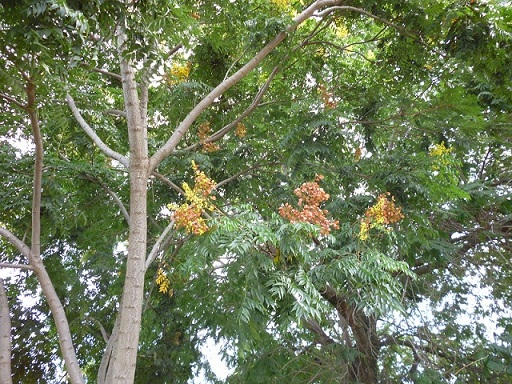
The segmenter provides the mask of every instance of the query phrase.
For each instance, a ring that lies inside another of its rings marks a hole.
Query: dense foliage
[[[177,144],[158,164],[147,180],[147,232],[145,281],[135,383],[184,383],[202,373],[213,383],[509,383],[512,379],[511,253],[512,193],[512,3],[492,0],[373,1],[227,0],[132,1],[28,0],[0,2],[0,263],[5,281],[11,314],[12,380],[17,383],[62,383],[63,367],[58,333],[48,302],[28,262],[8,233],[34,249],[34,216],[41,218],[40,255],[67,317],[80,369],[87,383],[97,381],[115,329],[125,282],[133,277],[127,266],[133,197],[133,130],[129,129],[130,105],[120,64],[129,61],[134,70],[149,157],[178,136]],[[213,339],[221,346],[231,374],[217,379],[201,352],[204,341]],[[33,210],[34,164],[37,160],[37,125],[44,151],[40,211]],[[237,72],[278,36],[283,38],[255,68],[234,81]],[[205,100],[211,103],[185,129],[183,124]],[[293,28],[295,18],[318,4],[314,14]]]

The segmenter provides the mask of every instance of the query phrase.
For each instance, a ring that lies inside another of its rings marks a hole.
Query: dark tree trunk
[[[354,341],[354,347],[359,354],[351,365],[350,374],[350,378],[353,383],[374,384],[378,382],[378,357],[380,348],[380,344],[376,330],[376,318],[372,316],[368,316],[353,306],[349,304],[347,300],[330,287],[328,286],[322,294],[327,301],[336,308],[339,315],[350,328]]]

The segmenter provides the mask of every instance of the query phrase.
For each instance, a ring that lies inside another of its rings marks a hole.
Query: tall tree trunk
[[[119,42],[121,72],[130,146],[129,172],[130,184],[130,214],[128,255],[125,279],[119,315],[119,327],[114,344],[112,356],[106,377],[106,384],[128,384],[134,381],[140,330],[141,324],[147,242],[147,185],[149,174],[149,165],[147,143],[147,129],[144,125],[141,116],[140,105],[135,76],[135,70],[130,62],[122,53],[125,41],[125,35],[121,32],[119,36]]]
[[[5,290],[3,281],[0,277],[0,384],[12,384],[11,369],[11,325],[8,301]]]
[[[26,109],[28,112],[32,130],[35,148],[35,159],[33,185],[32,220],[31,251],[28,256],[30,264],[40,284],[49,306],[54,319],[59,338],[59,344],[63,356],[66,369],[70,382],[74,384],[83,384],[84,380],[78,362],[73,344],[68,321],[64,310],[41,258],[41,238],[40,240],[41,226],[40,219],[42,184],[43,170],[43,145],[38,116],[37,112],[36,93],[36,87],[32,80],[26,77],[27,83],[26,91],[27,95],[27,104]]]

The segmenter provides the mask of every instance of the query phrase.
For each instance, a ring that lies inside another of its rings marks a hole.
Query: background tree
[[[71,382],[112,382],[185,381],[199,365],[198,346],[206,336],[225,344],[227,360],[235,369],[228,382],[468,382],[484,379],[509,382],[508,260],[510,228],[510,91],[510,9],[501,3],[435,1],[427,8],[415,2],[321,1],[255,1],[97,2],[29,1],[3,4],[1,69],[2,127],[2,266],[26,270],[7,285],[10,296],[27,295],[41,285],[45,299],[28,311],[18,299],[13,302],[13,372],[28,372],[23,380],[58,381],[53,362],[62,355]],[[19,335],[18,318],[42,330],[28,341],[53,340],[39,358]],[[34,151],[20,152],[11,143],[33,136]],[[483,318],[494,317],[497,329],[485,329]],[[468,305],[472,306],[470,325],[465,325]]]

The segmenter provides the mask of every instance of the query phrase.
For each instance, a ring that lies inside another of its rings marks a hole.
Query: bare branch
[[[0,98],[2,98],[11,103],[14,104],[24,110],[28,109],[27,108],[27,106],[21,102],[10,96],[3,93],[0,93]]]
[[[173,56],[176,52],[182,48],[183,48],[183,46],[182,44],[178,44],[170,50],[167,56],[167,58],[169,58]]]
[[[4,227],[0,227],[0,235],[2,236],[22,254],[29,262],[32,258],[32,251],[24,242],[19,239],[11,232],[5,228]]]
[[[24,264],[18,264],[4,263],[0,263],[0,268],[7,268],[18,269],[27,270],[31,270],[35,269],[30,265]]]
[[[126,118],[126,116],[127,116],[125,111],[123,111],[115,109],[108,109],[104,111],[105,114],[122,117]]]
[[[163,247],[164,243],[169,239],[168,235],[173,228],[176,221],[172,220],[171,221],[160,235],[146,259],[145,267],[146,271],[152,263],[156,258]]]
[[[149,85],[149,81],[147,78],[148,75],[146,74],[140,84],[140,113],[142,124],[143,126],[147,128],[147,114],[149,98],[148,89]]]
[[[375,15],[370,12],[360,8],[349,6],[333,6],[323,11],[318,13],[317,16],[322,17],[337,10],[347,10],[362,14],[382,23],[395,29],[402,34],[410,37],[417,38],[417,35],[403,27],[393,23],[383,18],[379,17]]]
[[[236,72],[218,85],[206,96],[198,103],[179,125],[165,144],[150,158],[150,169],[154,170],[160,163],[164,159],[173,151],[185,133],[200,115],[221,95],[236,84],[261,63],[282,41],[302,23],[306,20],[315,15],[315,12],[327,6],[333,6],[341,3],[341,0],[334,1],[332,0],[317,0],[294,19],[292,24],[287,27],[286,30],[281,32],[261,49],[258,53]]]
[[[86,63],[81,63],[80,65],[87,68],[92,71],[95,72],[106,75],[120,81],[122,80],[121,75],[101,69],[93,67],[91,67]]]
[[[101,334],[105,342],[108,343],[110,336],[100,321],[95,318],[88,316],[86,316],[87,319],[97,324]]]
[[[268,89],[272,81],[280,70],[280,67],[275,67],[269,77],[265,83],[258,92],[255,98],[248,108],[236,119],[232,122],[224,127],[223,128],[206,139],[205,138],[205,142],[211,142],[216,141],[220,139],[228,132],[250,114],[258,107],[261,100]]]
[[[130,216],[124,204],[117,195],[117,194],[108,188],[104,183],[100,183],[103,189],[107,192],[109,196],[111,196],[114,201],[119,208],[124,217],[126,222],[129,224],[130,222]]]
[[[39,258],[40,254],[40,234],[41,228],[40,217],[42,193],[43,155],[43,144],[36,104],[36,88],[34,83],[29,80],[26,85],[27,101],[27,109],[30,121],[35,149],[34,154],[35,159],[34,164],[33,189],[32,194],[32,209],[31,213],[32,217],[31,228],[31,246],[32,254]],[[32,259],[28,261],[32,264]]]
[[[119,315],[114,324],[110,337],[109,337],[101,360],[99,370],[98,368],[97,383],[100,384],[105,384],[106,382],[107,370],[111,360],[113,351],[114,345],[117,339],[119,331]]]
[[[106,145],[99,137],[83,118],[74,101],[70,94],[66,94],[66,100],[75,118],[80,126],[104,154],[118,161],[127,168],[129,166],[127,158],[119,153],[116,152]]]
[[[244,174],[247,174],[254,170],[264,166],[271,163],[264,164],[260,162],[255,165],[248,168],[240,171],[216,184],[214,188],[216,189],[234,180]]]
[[[321,327],[315,320],[311,319],[303,319],[305,327],[309,330],[316,334],[317,338],[317,342],[322,345],[326,345],[335,343],[335,342],[332,338],[327,335]]]
[[[108,186],[100,180],[90,175],[86,174],[85,177],[86,179],[98,184],[99,184],[114,201],[115,203],[119,208],[125,219],[128,224],[130,223],[130,216],[124,204],[115,192],[111,190]]]
[[[381,346],[395,345],[399,345],[408,347],[417,353],[419,351],[433,355],[443,358],[450,359],[452,352],[448,353],[439,348],[441,347],[432,345],[431,341],[425,340],[426,344],[424,345],[414,343],[411,339],[403,339],[399,337],[389,336],[380,342]]]
[[[84,384],[84,379],[76,355],[65,311],[60,301],[54,286],[40,257],[41,237],[41,222],[40,218],[42,189],[43,165],[43,145],[36,105],[36,91],[35,84],[29,80],[26,87],[27,97],[27,107],[33,135],[35,147],[35,159],[33,185],[32,216],[32,231],[31,250],[28,255],[29,257],[29,262],[33,267],[36,275],[53,317],[57,331],[60,348],[71,384]]]
[[[256,95],[254,99],[247,109],[238,117],[233,121],[222,128],[207,138],[200,142],[183,149],[182,151],[188,151],[193,150],[204,143],[209,143],[214,142],[220,140],[224,136],[234,127],[239,123],[246,117],[252,113],[260,104],[259,104],[268,88],[269,88],[270,84],[280,70],[279,66],[274,68],[274,69],[265,83],[260,89]]]
[[[163,175],[155,171],[153,171],[152,174],[154,176],[159,180],[166,184],[172,189],[176,191],[180,194],[183,195],[185,194],[183,190],[166,177]]]

